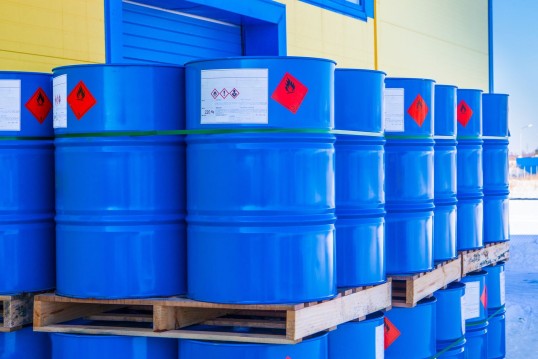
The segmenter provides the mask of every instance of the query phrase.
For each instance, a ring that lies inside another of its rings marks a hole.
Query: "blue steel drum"
[[[508,100],[509,94],[485,93],[482,96],[483,124],[483,135],[487,136],[509,137],[508,120],[508,115],[509,109]]]
[[[335,126],[337,130],[354,131],[362,131],[353,135],[337,134],[335,145],[335,163],[336,211],[337,287],[354,287],[385,282],[384,203],[384,150],[382,100],[385,74],[381,71],[341,69],[335,71]]]
[[[487,335],[487,343],[488,359],[498,359],[505,358],[506,354],[506,311],[504,307],[497,309],[493,314],[490,314],[488,330]]]
[[[433,268],[433,239],[434,179],[434,136],[433,109],[434,80],[386,78],[385,82],[386,86],[385,103],[385,131],[387,142],[385,148],[385,178],[386,208],[387,212],[385,234],[386,242],[387,274],[403,274],[427,271]],[[392,117],[388,116],[389,111]]]
[[[488,273],[486,278],[488,305],[488,311],[495,311],[499,308],[504,307],[505,303],[505,262],[500,262],[495,265],[485,267],[482,269]]]
[[[367,316],[365,320],[348,322],[338,326],[337,330],[329,332],[329,359],[353,359],[357,358],[366,359],[374,359],[383,358],[384,352],[384,316],[382,312],[377,312]]]
[[[219,342],[179,339],[179,358],[184,359],[272,359],[280,358],[303,359],[328,359],[328,334],[317,335],[293,345],[271,344],[247,343]]]
[[[459,88],[457,91],[457,110],[456,110],[458,126],[457,127],[457,136],[463,140],[480,138],[483,134],[482,129],[482,90],[474,89],[463,89]]]
[[[433,254],[433,258],[435,262],[440,262],[452,259],[457,257],[457,242],[456,238],[457,234],[457,203],[449,204],[436,204],[434,215],[434,223]]]
[[[55,235],[54,216],[54,155],[52,119],[52,91],[49,74],[0,71],[0,95],[4,100],[4,107],[0,111],[1,122],[0,127],[0,186],[0,248],[0,294],[10,294],[51,289],[55,287],[54,258]]]
[[[49,334],[47,333],[34,332],[32,327],[25,327],[25,328],[12,332],[0,333],[0,358],[5,359],[51,359],[51,346]]]
[[[185,186],[185,145],[181,136],[160,136],[151,131],[184,130],[184,69],[180,67],[139,65],[79,65],[54,69],[54,96],[64,103],[67,115],[63,117],[60,104],[55,120],[56,142],[57,262],[57,293],[73,297],[116,298],[166,296],[186,293]],[[145,136],[131,136],[131,132],[149,131]],[[66,93],[69,104],[65,106]]]
[[[139,337],[98,335],[83,335],[51,333],[52,347],[52,359],[129,359],[177,359],[178,344],[176,339]]]
[[[466,287],[465,288],[464,302],[465,308],[465,317],[467,328],[468,329],[470,325],[476,325],[476,323],[481,323],[487,320],[487,313],[488,309],[487,302],[487,291],[486,278],[488,274],[486,271],[480,270],[482,271],[472,272],[463,277],[461,281],[465,283]]]
[[[457,206],[457,247],[458,251],[482,248],[484,243],[483,239],[484,207],[484,202],[482,198],[459,198]]]
[[[508,139],[498,138],[484,138],[483,149],[483,190],[486,195],[493,194],[504,194],[509,192],[509,186],[508,177],[509,172],[508,153],[508,147],[509,143]]]
[[[483,139],[472,139],[466,140],[458,138],[457,151],[457,193],[458,199],[463,198],[473,198],[481,196],[483,192]]]
[[[386,237],[387,241],[386,262],[387,274],[396,274],[422,272],[427,271],[433,268],[432,243],[433,221],[433,210],[428,210],[424,211],[409,211],[393,212],[392,215],[386,217]],[[387,228],[391,229],[390,233]]]
[[[188,238],[188,297],[198,300],[226,303],[277,303],[310,301],[333,297],[336,293],[335,249],[334,136],[328,132],[333,126],[333,100],[334,62],[322,59],[286,57],[273,58],[241,58],[190,62],[186,66],[187,94],[187,129],[201,132],[187,136]],[[231,101],[239,100],[244,93],[243,106]],[[222,94],[215,96],[217,87]]]
[[[385,358],[389,359],[394,358],[430,358],[436,354],[435,331],[436,333],[436,297],[432,297],[421,300],[414,308],[402,308],[396,307],[385,313],[385,315],[396,328],[401,332],[397,338],[385,351]]]
[[[467,325],[466,332],[465,355],[465,359],[488,359],[488,328],[489,324],[488,321],[483,321],[478,324],[474,325]]]
[[[436,84],[435,87],[435,115],[434,134],[437,136],[448,136],[452,138],[456,136],[457,132],[456,106],[457,104],[457,86]]]
[[[465,293],[465,284],[460,282],[453,282],[448,285],[446,289],[438,290],[434,294],[437,299],[436,314],[436,338],[438,350],[444,348],[461,338],[465,335],[465,322],[463,302],[463,297]]]
[[[503,195],[488,195],[484,196],[483,223],[483,239],[484,243],[490,243],[506,241],[510,240],[509,221],[509,197],[508,193]]]

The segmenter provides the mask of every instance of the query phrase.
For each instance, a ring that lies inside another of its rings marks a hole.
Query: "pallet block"
[[[456,259],[439,264],[431,271],[413,275],[402,275],[390,276],[393,284],[392,295],[392,305],[395,307],[414,307],[418,301],[431,295],[436,291],[447,286],[451,282],[461,279],[462,275],[461,270],[461,258],[457,257]]]
[[[391,282],[375,286],[358,288],[342,291],[333,299],[316,302],[297,304],[236,305],[201,302],[180,297],[116,300],[76,299],[47,294],[37,296],[35,300],[34,315],[34,331],[50,332],[124,335],[243,342],[290,344],[297,343],[307,336],[333,328],[340,324],[359,318],[391,306]],[[259,328],[261,333],[223,331],[221,327],[239,327]],[[196,324],[202,324],[215,327],[204,331],[189,327]],[[87,323],[69,323],[77,319],[85,319]]]
[[[462,262],[462,275],[464,276],[468,273],[474,271],[479,270],[486,266],[495,264],[501,261],[507,261],[509,258],[509,241],[503,242],[488,244],[483,248],[474,250],[465,251],[461,252]]]
[[[0,332],[12,332],[20,329],[25,325],[32,323],[33,305],[34,297],[36,293],[24,293],[16,295],[0,295],[1,315],[0,320]]]

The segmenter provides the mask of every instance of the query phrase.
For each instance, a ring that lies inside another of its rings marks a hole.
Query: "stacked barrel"
[[[487,338],[488,358],[495,359],[500,359],[506,357],[506,318],[505,295],[505,263],[501,262],[494,265],[483,268],[488,274],[486,278],[487,290],[488,322],[489,322]]]
[[[465,337],[466,341],[465,346],[466,358],[488,359],[488,347],[487,338],[489,322],[488,321],[488,312],[487,287],[486,278],[489,274],[483,270],[470,273],[466,276],[462,278],[462,282],[465,283],[464,308],[466,330]]]
[[[440,262],[452,259],[457,256],[456,244],[457,200],[457,181],[456,118],[456,87],[448,85],[435,85],[435,136],[434,159],[434,202],[435,206],[433,248],[434,261]]]
[[[457,89],[457,119],[458,123],[457,134],[457,198],[458,202],[457,213],[457,247],[458,251],[483,248],[483,198],[482,135],[482,91],[470,89]]]
[[[437,299],[436,316],[436,341],[437,357],[446,358],[465,358],[465,335],[466,331],[465,318],[465,309],[463,300],[465,292],[465,284],[461,282],[454,282],[449,284],[446,288],[436,291],[434,295]]]
[[[52,94],[49,73],[0,72],[0,169],[0,252],[0,294],[12,295],[28,292],[44,291],[55,287],[54,265],[54,154],[52,120]],[[48,358],[47,349],[49,345],[47,335],[32,332],[30,327],[10,333],[0,333],[0,345],[2,356],[8,358],[17,357]]]
[[[110,65],[79,65],[54,69],[53,89],[55,102],[54,116],[56,159],[57,293],[64,296],[86,298],[134,298],[185,294],[186,288],[185,189],[184,185],[185,147],[183,138],[178,135],[160,135],[161,131],[184,130],[184,71],[183,67],[134,65],[130,66]],[[172,358],[177,350],[177,342],[160,339],[80,336],[53,334],[53,358],[93,358],[115,348],[122,357],[129,358],[132,351],[120,349],[154,346],[172,347],[162,358]],[[155,357],[152,353],[146,352],[145,358]]]
[[[482,98],[483,104],[483,173],[484,179],[484,243],[500,242],[509,240],[509,215],[508,210],[509,206],[508,159],[508,95],[502,94],[483,94]]]
[[[358,287],[383,283],[385,279],[384,198],[384,164],[383,109],[382,105],[385,74],[378,71],[343,69],[337,69],[335,75],[335,128],[343,133],[336,133],[335,153],[336,163],[336,229],[337,287]]]
[[[425,79],[407,79],[387,78],[385,94],[385,122],[386,142],[385,151],[386,232],[386,266],[388,274],[407,274],[427,271],[433,269],[433,247],[434,172],[433,107],[434,81]]]

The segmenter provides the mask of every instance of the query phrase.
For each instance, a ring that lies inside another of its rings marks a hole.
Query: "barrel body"
[[[465,334],[465,316],[463,302],[463,298],[465,294],[465,284],[460,282],[454,282],[448,285],[446,289],[439,290],[434,294],[437,299],[436,316],[436,340],[438,349],[443,349],[464,336]]]
[[[509,194],[502,194],[500,195],[485,195],[484,198],[483,222],[484,220],[483,233],[483,239],[484,243],[490,243],[506,241],[510,240],[509,219]]]
[[[335,330],[329,333],[329,359],[351,359],[355,358],[376,359],[384,357],[384,315],[380,311],[367,316],[365,320],[348,322],[338,326],[337,330]]]
[[[159,136],[154,131],[184,130],[184,69],[180,67],[133,65],[82,65],[54,69],[54,86],[55,96],[63,97],[68,93],[67,99],[70,110],[65,114],[58,107],[55,120],[56,147],[57,290],[59,294],[73,297],[118,298],[165,296],[186,293],[185,184],[185,146],[183,138],[177,135]]]
[[[505,306],[505,262],[500,262],[495,265],[482,268],[488,273],[486,279],[488,302],[488,311],[495,310],[504,306]]]
[[[466,357],[466,353],[465,348],[466,340],[464,337],[455,344],[451,347],[447,349],[445,347],[445,351],[440,351],[436,354],[436,358],[449,359],[465,359]]]
[[[423,79],[411,79],[387,78],[385,82],[385,133],[386,137],[385,156],[386,180],[385,184],[386,202],[386,218],[387,274],[405,274],[426,271],[433,268],[433,229],[434,187],[434,120],[433,107],[434,81]]]
[[[52,91],[49,74],[0,71],[0,89],[2,98],[9,100],[0,111],[1,122],[0,127],[0,187],[4,190],[0,191],[0,270],[2,274],[0,281],[0,294],[12,294],[51,289],[55,287],[54,248],[55,244],[54,223],[54,154],[52,120]]]
[[[487,337],[487,345],[488,359],[500,359],[506,357],[506,311],[504,307],[502,307],[493,314],[490,314],[488,330]]]
[[[456,115],[458,124],[457,127],[457,137],[463,139],[472,139],[479,138],[483,135],[482,128],[482,91],[474,89],[463,89],[459,88],[457,91],[457,104]]]
[[[97,358],[106,359],[177,359],[177,340],[173,339],[121,336],[95,335],[83,335],[51,333],[52,347],[52,359],[70,359],[74,358],[87,359],[93,359]]]
[[[457,206],[458,215],[457,216],[457,247],[458,251],[477,249],[483,247],[483,235],[484,231],[483,227],[484,219],[484,199],[479,197],[480,198],[459,198]]]
[[[469,358],[478,359],[488,359],[488,337],[489,323],[490,322],[486,321],[476,325],[467,326],[466,340],[465,347],[465,357],[471,359]]]
[[[458,199],[460,198],[475,197],[483,194],[483,142],[481,139],[469,140],[463,140],[459,139],[457,147],[457,193]]]
[[[203,130],[187,137],[188,237],[188,267],[189,297],[197,300],[231,303],[261,303],[300,302],[332,297],[336,292],[335,249],[334,135],[327,133],[333,126],[333,91],[334,63],[328,60],[300,58],[238,58],[187,63],[187,87],[194,89],[187,94],[188,109],[187,122],[189,130]],[[245,101],[241,106],[253,106],[244,118],[235,107],[235,100]],[[217,98],[203,91],[225,88],[231,95]]]
[[[483,271],[473,272],[462,278],[462,282],[466,284],[464,302],[465,306],[466,332],[465,336],[467,341],[465,345],[466,357],[484,359],[488,357],[487,349],[488,317],[488,300],[486,280],[489,272]]]
[[[385,358],[430,358],[436,354],[435,334],[436,322],[436,300],[434,296],[420,301],[414,308],[394,308],[384,314],[394,326],[401,332],[394,342],[385,349]]]
[[[51,345],[49,335],[48,333],[34,332],[32,327],[28,327],[12,332],[0,333],[0,353],[2,359],[51,359]]]
[[[508,161],[508,146],[509,142],[507,138],[503,139],[484,139],[483,150],[483,187],[485,195],[505,194],[509,192],[508,173],[509,166]]]
[[[483,115],[483,135],[486,136],[507,137],[510,135],[508,125],[509,101],[509,96],[506,94],[486,93],[482,95]]]
[[[436,204],[434,215],[434,223],[433,230],[434,234],[433,241],[433,257],[435,262],[440,262],[453,259],[457,256],[457,242],[456,238],[457,234],[457,207],[456,203],[447,203],[445,204]]]
[[[321,334],[293,345],[271,344],[232,343],[191,340],[187,340],[183,339],[179,340],[179,358],[220,359],[249,359],[253,358],[260,359],[287,358],[285,357],[300,359],[328,359],[328,334]]]
[[[385,282],[384,201],[384,167],[383,106],[384,73],[377,71],[344,69],[335,71],[335,128],[339,130],[360,132],[336,135],[335,150],[335,175],[336,209],[337,287],[354,287]]]

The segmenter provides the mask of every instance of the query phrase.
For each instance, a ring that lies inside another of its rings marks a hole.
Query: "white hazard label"
[[[218,69],[216,70],[201,70],[201,124],[268,124],[268,69]]]
[[[386,88],[384,92],[384,111],[385,131],[390,132],[404,132],[404,88]]]
[[[67,75],[61,75],[53,78],[53,128],[67,128]]]
[[[465,295],[461,297],[461,322],[462,334],[464,335],[466,332],[465,319],[466,321],[465,314]]]
[[[384,325],[380,325],[375,328],[375,359],[384,359]]]
[[[0,131],[20,131],[21,129],[21,88],[21,80],[0,80]]]
[[[500,304],[503,305],[505,304],[505,274],[504,270],[500,272],[499,280],[500,294]]]
[[[466,282],[466,286],[464,298],[465,318],[466,320],[476,318],[480,316],[480,282],[476,281]]]

